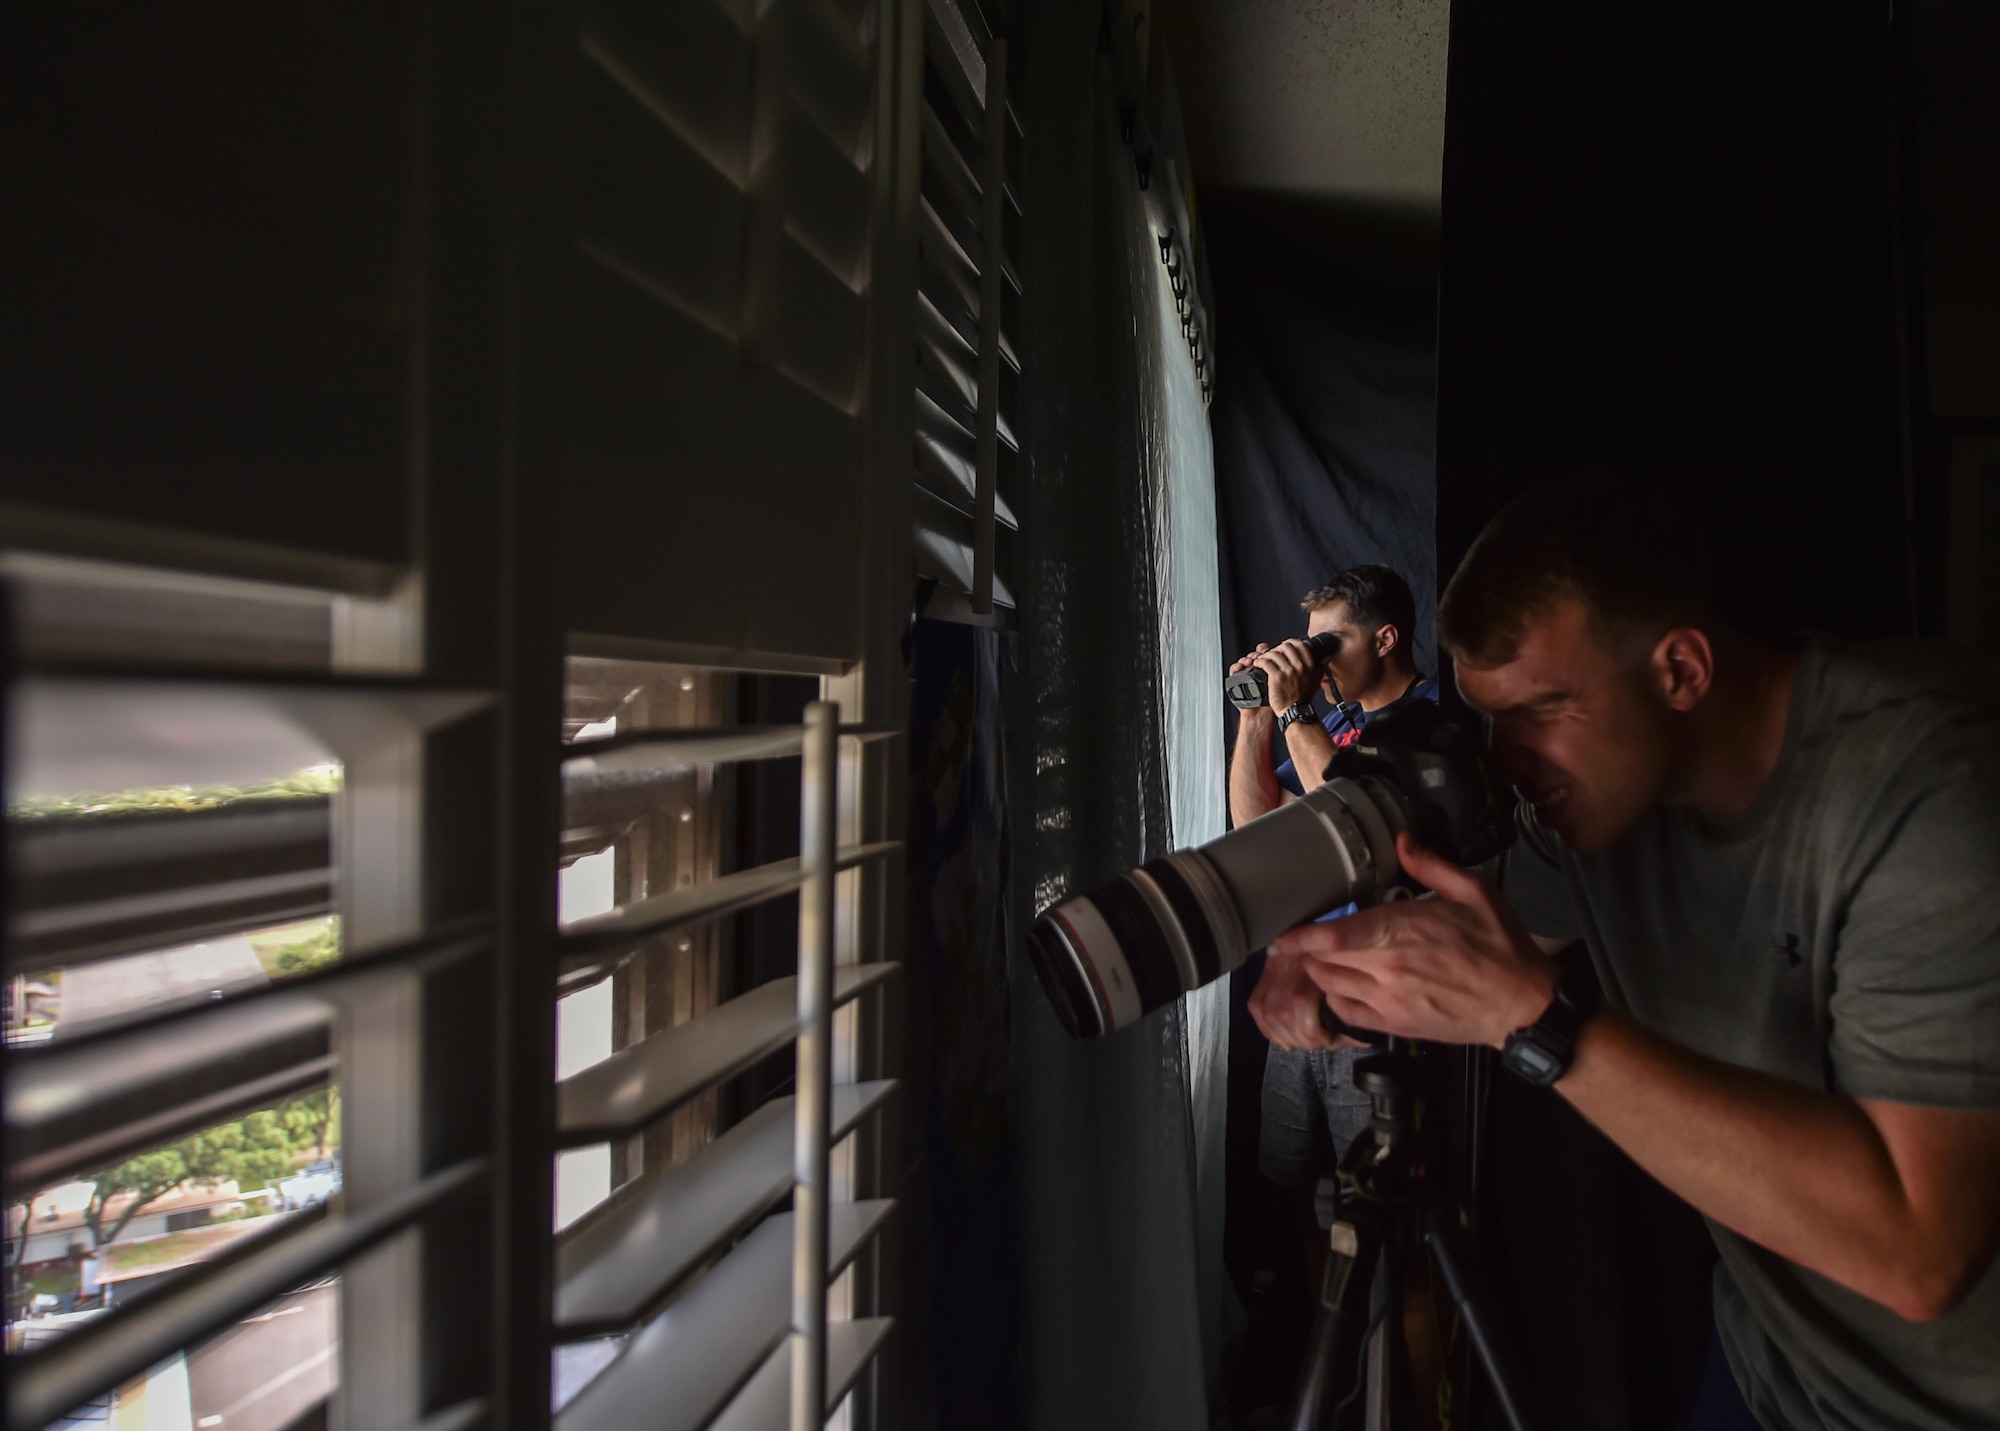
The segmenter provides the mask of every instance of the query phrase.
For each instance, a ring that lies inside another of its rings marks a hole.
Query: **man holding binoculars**
[[[1240,826],[1317,787],[1336,748],[1352,743],[1376,714],[1404,700],[1437,701],[1437,684],[1417,671],[1414,659],[1415,600],[1407,581],[1385,565],[1361,565],[1342,572],[1300,601],[1308,619],[1308,637],[1257,648],[1230,667],[1230,676],[1254,670],[1264,673],[1264,705],[1238,707],[1239,720],[1229,779],[1232,824]],[[1352,1085],[1353,1052],[1278,1046],[1270,1050],[1265,1073],[1259,1165],[1276,1182],[1308,1190],[1335,1165],[1369,1118],[1369,1099]],[[1290,961],[1269,972],[1254,998],[1292,1016],[1318,994],[1299,961]],[[1273,726],[1282,733],[1289,758],[1274,764]],[[1313,698],[1323,691],[1328,711],[1316,716]]]
[[[1373,713],[1403,698],[1437,700],[1437,683],[1419,674],[1413,660],[1415,601],[1407,582],[1387,566],[1362,565],[1340,573],[1331,583],[1307,593],[1300,603],[1308,618],[1308,637],[1259,647],[1230,666],[1230,676],[1256,668],[1266,676],[1264,705],[1239,708],[1239,722],[1229,779],[1231,821],[1239,826],[1316,787],[1335,748],[1353,741]],[[1273,726],[1282,734],[1289,758],[1273,765]],[[1324,716],[1314,713],[1315,696],[1324,691],[1329,703]]]

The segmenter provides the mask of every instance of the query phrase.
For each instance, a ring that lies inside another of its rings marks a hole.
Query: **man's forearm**
[[[1923,1120],[1977,1119],[1984,1115],[1861,1103],[1693,1054],[1615,1011],[1605,1010],[1586,1027],[1572,1070],[1556,1085],[1559,1092],[1645,1169],[1702,1213],[1746,1238],[1913,1320],[1929,1320],[1953,1305],[1992,1257],[1992,1247],[1972,1245],[1951,1229],[1965,1225],[1950,1178],[1912,1186],[1899,1169],[1894,1139],[1930,1137]],[[1881,1124],[1885,1109],[1900,1121]]]
[[[1588,1021],[1558,1091],[1652,1175],[1719,1224],[1914,1321],[1942,1317],[1984,1274],[2000,1241],[2000,1110],[1933,1107],[1833,1095],[1692,1053],[1609,1008]],[[1409,1038],[1498,1048],[1547,1009],[1557,972],[1494,887],[1425,848],[1406,832],[1397,836],[1398,862],[1438,898],[1380,904],[1338,921],[1301,926],[1270,941],[1273,957],[1304,956],[1311,981],[1343,1020]]]
[[[1236,741],[1231,758],[1229,776],[1229,799],[1232,824],[1239,827],[1267,813],[1282,803],[1286,793],[1278,781],[1272,763],[1270,738],[1274,719],[1267,711],[1240,711]]]
[[[1324,772],[1333,755],[1334,746],[1324,727],[1314,720],[1298,720],[1285,731],[1286,745],[1303,791],[1310,793],[1324,782]]]

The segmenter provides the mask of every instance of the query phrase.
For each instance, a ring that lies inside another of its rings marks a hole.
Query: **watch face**
[[[1555,1081],[1562,1071],[1562,1064],[1555,1056],[1532,1042],[1522,1040],[1505,1049],[1504,1059],[1516,1073],[1531,1083],[1544,1086]]]

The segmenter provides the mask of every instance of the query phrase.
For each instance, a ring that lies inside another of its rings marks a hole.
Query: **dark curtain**
[[[919,619],[909,633],[910,715],[905,949],[899,993],[906,1009],[903,1088],[898,1104],[902,1146],[918,1169],[899,1179],[901,1274],[896,1354],[901,1374],[887,1381],[902,1401],[897,1424],[909,1431],[1018,1431],[1021,1426],[1019,1248],[1015,1150],[1008,1110],[1013,1028],[1008,919],[1012,845],[1007,793],[1008,720],[1016,636],[969,626]]]
[[[1751,0],[1722,22],[1695,7],[1464,0],[1453,8],[1445,161],[1439,359],[1439,557],[1447,572],[1494,510],[1522,486],[1554,472],[1592,470],[1680,483],[1710,515],[1721,541],[1730,613],[1750,630],[1829,629],[1858,635],[1909,633],[1912,617],[1896,331],[1887,6],[1855,0]]]
[[[1203,221],[1216,303],[1218,384],[1211,414],[1215,450],[1224,654],[1231,660],[1258,644],[1305,632],[1299,597],[1348,566],[1375,561],[1395,568],[1410,582],[1418,602],[1417,656],[1421,669],[1434,671],[1433,623],[1436,591],[1434,469],[1436,280],[1424,220],[1263,201],[1252,196],[1203,191]]]

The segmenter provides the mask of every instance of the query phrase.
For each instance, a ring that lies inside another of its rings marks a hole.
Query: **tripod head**
[[[1467,1166],[1476,1168],[1478,1127],[1486,1073],[1482,1050],[1464,1050],[1464,1105],[1459,1111],[1462,1149],[1444,1136],[1445,1109],[1427,1103],[1428,1095],[1444,1093],[1448,1072],[1458,1066],[1451,1053],[1392,1036],[1354,1064],[1354,1081],[1371,1099],[1370,1127],[1347,1149],[1337,1180],[1322,1180],[1319,1213],[1330,1237],[1330,1252],[1307,1360],[1283,1425],[1290,1431],[1344,1431],[1347,1411],[1366,1393],[1363,1420],[1368,1427],[1414,1425],[1415,1384],[1403,1335],[1405,1285],[1412,1268],[1426,1255],[1441,1273],[1466,1335],[1456,1348],[1444,1348],[1456,1366],[1441,1386],[1463,1388],[1465,1424],[1479,1424],[1478,1398],[1490,1394],[1511,1431],[1526,1431],[1529,1425],[1505,1331],[1486,1306],[1467,1236],[1469,1203],[1448,1172],[1449,1151],[1460,1150]],[[1485,1381],[1475,1383],[1475,1359]]]
[[[1358,1059],[1354,1066],[1354,1084],[1370,1096],[1372,1107],[1369,1129],[1351,1145],[1340,1167],[1340,1183],[1357,1198],[1384,1208],[1439,1206],[1447,1197],[1436,1171],[1435,1133],[1424,1118],[1424,1097],[1439,1090],[1442,1079],[1442,1059],[1425,1056],[1422,1044],[1390,1036],[1380,1050]]]

